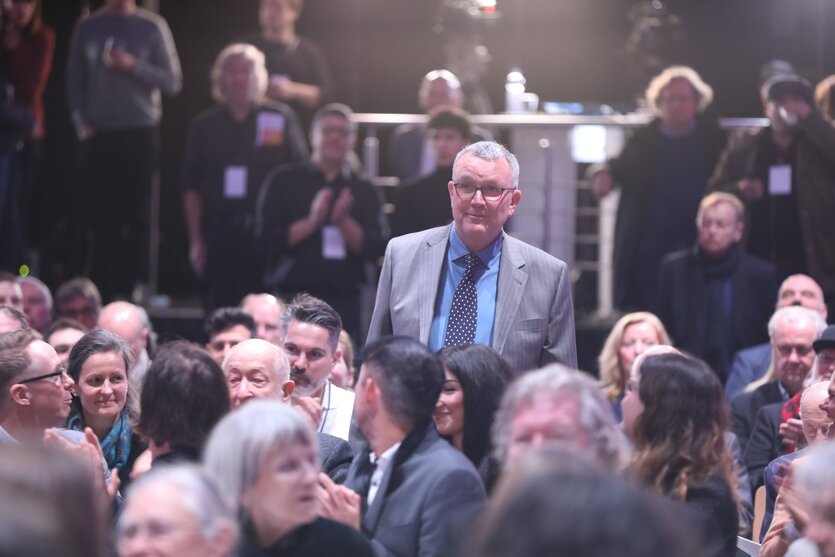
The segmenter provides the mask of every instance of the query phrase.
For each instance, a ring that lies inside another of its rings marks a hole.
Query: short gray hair
[[[242,516],[242,497],[255,482],[270,456],[277,450],[287,449],[295,442],[315,447],[318,455],[318,442],[312,427],[298,411],[281,402],[269,400],[253,400],[227,415],[216,425],[207,442],[204,452],[204,464],[209,474],[217,481],[224,499],[236,516]]]
[[[226,103],[226,96],[222,82],[222,73],[232,62],[238,59],[243,59],[252,63],[253,67],[251,78],[251,92],[253,101],[261,98],[266,91],[268,83],[268,74],[265,64],[265,56],[260,50],[251,44],[243,43],[233,43],[224,48],[218,55],[213,65],[210,75],[212,87],[212,98],[220,103]]]
[[[204,538],[212,538],[217,534],[219,529],[225,525],[230,526],[237,532],[237,522],[231,510],[222,497],[217,484],[207,473],[195,465],[187,464],[157,467],[147,473],[140,476],[131,486],[130,493],[127,498],[128,504],[134,495],[144,489],[161,485],[169,489],[181,489],[180,499],[187,510],[197,522],[200,531]]]
[[[17,280],[21,287],[25,284],[30,284],[39,289],[44,297],[47,307],[52,311],[53,303],[53,298],[50,289],[39,279],[33,276],[26,276]]]
[[[226,374],[230,357],[236,350],[254,344],[260,345],[271,353],[272,361],[272,366],[270,370],[273,374],[276,382],[281,383],[290,379],[290,366],[288,357],[286,353],[282,348],[262,339],[246,339],[230,349],[223,360],[221,367]]]
[[[490,141],[481,141],[469,145],[463,148],[457,155],[453,164],[453,178],[456,182],[455,171],[460,159],[467,154],[471,154],[485,161],[494,161],[500,158],[504,158],[509,165],[512,171],[512,188],[518,188],[520,170],[518,161],[515,155],[510,152],[502,145],[496,142]]]
[[[600,463],[614,470],[624,462],[624,446],[622,434],[616,423],[611,407],[598,383],[585,373],[559,364],[552,364],[539,370],[526,373],[513,382],[505,393],[495,418],[492,432],[495,455],[500,462],[506,463],[512,423],[515,416],[520,410],[533,403],[536,399],[569,397],[577,402],[579,409],[577,419],[578,423],[587,433],[592,445],[593,455]]]
[[[825,321],[819,312],[800,306],[787,306],[776,310],[768,322],[768,330],[770,341],[774,342],[778,327],[783,324],[794,323],[810,320],[816,329],[816,338],[819,338],[827,326]]]

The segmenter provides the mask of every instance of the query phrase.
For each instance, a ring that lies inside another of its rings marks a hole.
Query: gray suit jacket
[[[503,233],[504,237],[499,272],[495,319],[493,331],[492,347],[502,355],[515,371],[524,371],[555,362],[577,368],[574,318],[569,273],[565,263],[534,247]],[[441,273],[446,255],[450,229],[449,225],[391,239],[387,247],[378,287],[375,306],[369,330],[368,341],[390,334],[410,336],[428,342]]]
[[[431,420],[416,427],[402,442],[394,458],[386,468],[373,503],[366,506],[368,489],[373,471],[369,459],[369,449],[354,457],[345,485],[361,495],[363,504],[362,531],[369,538],[377,557],[436,557],[456,554],[456,539],[486,503],[486,496],[481,478],[472,464],[464,455],[438,436],[434,424]]]

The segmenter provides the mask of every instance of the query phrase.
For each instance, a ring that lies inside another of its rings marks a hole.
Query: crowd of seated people
[[[183,201],[192,270],[204,279],[205,336],[159,343],[145,307],[126,301],[141,270],[143,194],[157,167],[160,91],[175,95],[182,84],[176,50],[165,21],[128,0],[107,0],[103,8],[77,25],[70,62],[71,114],[91,165],[91,194],[107,205],[118,192],[100,190],[129,174],[119,213],[92,220],[90,277],[76,277],[52,290],[36,278],[0,273],[0,554],[20,555],[305,556],[633,555],[732,556],[758,531],[762,555],[835,555],[835,476],[831,471],[835,433],[835,328],[825,325],[834,294],[835,133],[832,80],[814,88],[789,66],[779,64],[762,76],[760,94],[769,127],[728,141],[710,108],[713,91],[691,68],[671,67],[651,82],[645,97],[658,118],[634,134],[618,157],[588,173],[598,198],[622,190],[615,242],[616,302],[624,314],[613,324],[599,357],[598,378],[577,369],[571,294],[566,265],[503,232],[521,197],[518,160],[473,125],[461,107],[460,81],[448,70],[428,72],[418,92],[427,127],[401,127],[392,137],[392,165],[406,182],[397,192],[390,228],[383,217],[380,194],[356,165],[357,123],[350,108],[333,101],[333,83],[320,48],[294,33],[303,0],[260,0],[260,32],[219,52],[211,77],[216,104],[191,121],[183,169]],[[44,125],[39,94],[48,71],[54,37],[40,22],[40,0],[15,0],[0,9],[9,79],[16,84],[24,58],[39,77],[21,101],[25,162],[36,160]],[[385,249],[385,264],[368,342],[362,342],[360,292]],[[0,202],[0,246],[0,268],[7,240],[20,250],[20,226]],[[766,516],[755,524],[752,503],[759,488],[765,492]]]

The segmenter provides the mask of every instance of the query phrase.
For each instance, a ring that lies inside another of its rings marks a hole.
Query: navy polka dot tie
[[[465,269],[463,278],[459,283],[454,293],[444,341],[444,347],[469,344],[473,344],[475,340],[477,317],[477,298],[474,272],[481,260],[474,254],[470,253],[465,256]]]

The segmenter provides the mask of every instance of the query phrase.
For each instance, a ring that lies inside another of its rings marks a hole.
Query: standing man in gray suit
[[[501,354],[516,371],[523,371],[555,362],[577,368],[573,307],[567,266],[560,260],[505,233],[502,227],[521,201],[522,193],[518,187],[519,167],[516,157],[498,143],[480,142],[465,147],[456,157],[448,187],[454,224],[394,238],[387,246],[368,337],[369,341],[388,334],[411,336],[425,343],[434,351],[449,345],[477,343],[491,346]]]

